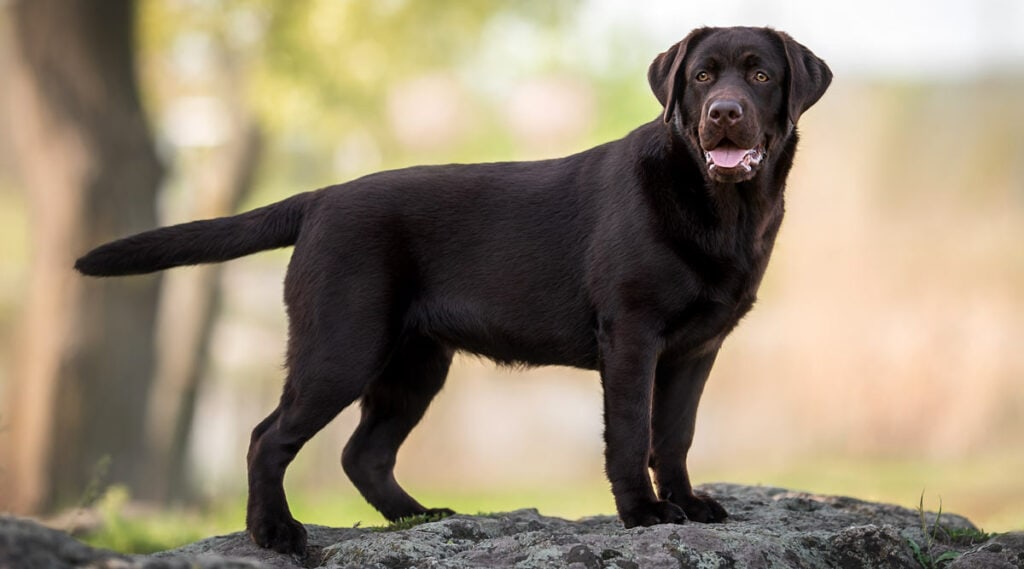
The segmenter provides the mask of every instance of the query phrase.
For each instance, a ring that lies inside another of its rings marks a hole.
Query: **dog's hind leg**
[[[368,279],[334,282],[330,288],[300,270],[290,274],[286,283],[286,297],[289,301],[289,330],[288,375],[278,407],[253,432],[248,455],[249,493],[247,512],[247,526],[252,539],[260,546],[287,553],[303,553],[306,541],[306,530],[290,513],[283,486],[285,470],[305,443],[362,394],[366,388],[383,370],[397,340],[385,315],[390,301],[385,288]],[[292,294],[300,284],[306,285],[302,295]]]
[[[433,340],[418,336],[405,339],[394,351],[383,373],[369,385],[361,400],[362,412],[361,421],[342,453],[342,463],[346,473],[366,500],[391,521],[409,516],[432,513],[451,514],[451,509],[427,509],[403,490],[394,477],[394,468],[398,449],[409,433],[421,419],[433,398],[443,386],[453,354],[451,349]]]
[[[303,554],[306,542],[306,530],[290,513],[283,486],[285,470],[305,443],[359,396],[365,380],[352,376],[351,371],[321,362],[311,365],[307,362],[292,366],[278,407],[253,430],[248,456],[248,470],[249,492],[247,511],[247,528],[252,538],[258,545],[284,553]]]

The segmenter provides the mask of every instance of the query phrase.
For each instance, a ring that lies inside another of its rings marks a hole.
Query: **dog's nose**
[[[741,105],[737,101],[729,99],[721,99],[713,102],[708,109],[708,118],[713,122],[721,126],[730,126],[735,124],[741,120],[743,116],[743,111]]]

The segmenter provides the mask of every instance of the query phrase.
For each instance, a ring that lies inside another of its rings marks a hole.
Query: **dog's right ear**
[[[698,39],[708,32],[710,28],[701,28],[693,31],[686,37],[655,58],[648,69],[648,79],[652,90],[657,98],[664,108],[663,119],[665,123],[670,122],[677,104],[676,98],[678,93],[685,87],[684,75],[685,69],[683,65],[688,47]]]

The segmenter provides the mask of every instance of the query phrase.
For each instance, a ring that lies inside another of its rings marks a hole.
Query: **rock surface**
[[[932,566],[954,569],[1024,568],[1024,533],[1008,533],[989,538],[969,534],[950,537],[948,532],[938,531],[930,542],[923,532],[918,512],[891,505],[871,503],[850,498],[814,495],[775,488],[716,484],[701,488],[721,502],[732,515],[724,524],[706,525],[692,523],[625,530],[613,517],[592,517],[573,522],[539,515],[534,509],[486,516],[457,516],[400,531],[310,526],[308,555],[301,559],[256,548],[244,533],[209,538],[178,549],[149,556],[129,556],[90,548],[55,530],[14,518],[0,518],[0,569],[68,568],[72,567],[161,569],[194,568],[368,568],[405,569],[489,567],[598,569],[776,567],[811,568],[919,568],[925,565],[914,557],[913,541]],[[971,522],[959,516],[943,513],[940,525],[950,530],[973,530]],[[926,514],[927,523],[934,524],[935,514]]]

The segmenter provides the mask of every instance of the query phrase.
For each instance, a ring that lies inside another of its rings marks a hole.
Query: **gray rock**
[[[1024,532],[1012,532],[998,535],[975,547],[960,556],[949,565],[949,569],[999,569],[1024,568]]]
[[[0,517],[0,568],[59,568],[84,566],[106,559],[116,562],[128,559],[106,551],[93,549],[72,539],[62,532],[40,526],[27,520],[9,517]]]
[[[725,523],[710,525],[692,523],[625,530],[614,517],[594,517],[573,521],[543,516],[533,509],[486,516],[457,516],[399,531],[308,526],[309,547],[303,559],[258,549],[244,533],[209,538],[177,549],[149,556],[130,556],[90,548],[61,533],[17,518],[0,518],[0,569],[68,568],[72,567],[161,569],[194,568],[336,568],[411,569],[487,567],[524,569],[558,567],[577,569],[716,568],[921,568],[910,543],[915,542],[931,560],[951,551],[958,556],[944,566],[954,569],[1024,567],[1024,533],[1001,534],[979,543],[956,544],[941,531],[930,541],[922,530],[919,514],[914,510],[842,497],[812,495],[775,488],[714,484],[701,489],[719,500],[732,515]],[[940,523],[946,528],[975,529],[965,518],[944,512]],[[926,514],[926,523],[935,524],[935,514]]]

